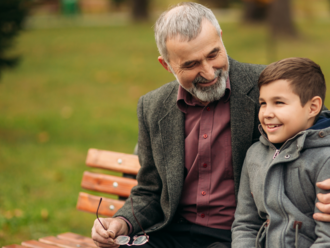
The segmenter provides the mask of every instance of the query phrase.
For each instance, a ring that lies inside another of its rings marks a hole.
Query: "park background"
[[[138,133],[136,113],[136,105],[140,96],[174,79],[173,75],[164,70],[157,60],[158,53],[153,36],[153,25],[158,15],[170,5],[180,2],[175,0],[131,1],[112,1],[92,0],[94,5],[85,0],[77,1],[32,1],[28,1],[29,10],[22,20],[22,28],[18,34],[10,38],[12,45],[10,49],[6,47],[0,55],[10,59],[19,56],[19,62],[12,68],[0,67],[0,246],[70,231],[89,236],[95,216],[75,209],[83,171],[87,168],[84,163],[88,148],[95,148],[120,152],[132,153],[137,140]],[[272,29],[267,17],[260,15],[253,19],[246,15],[246,4],[252,4],[254,0],[239,1],[200,1],[199,2],[211,7],[216,15],[223,31],[223,40],[229,55],[240,62],[267,64],[283,58],[295,56],[311,58],[321,66],[327,82],[330,82],[330,0],[296,0],[288,1],[294,29],[288,30],[282,33]],[[132,9],[134,1],[148,3],[147,11],[136,15]],[[269,0],[259,0],[258,7],[272,4]],[[5,16],[1,9],[6,0],[0,0],[0,18]],[[325,106],[330,107],[329,93]],[[3,26],[1,31],[9,29],[13,26]]]

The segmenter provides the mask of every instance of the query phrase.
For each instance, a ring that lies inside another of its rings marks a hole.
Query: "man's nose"
[[[211,81],[212,80],[215,78],[215,71],[212,65],[206,62],[203,63],[202,72],[201,70],[200,75],[206,79]]]

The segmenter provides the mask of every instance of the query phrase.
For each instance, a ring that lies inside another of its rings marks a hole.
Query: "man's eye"
[[[213,58],[216,58],[218,54],[218,52],[211,54],[207,57],[211,59]]]
[[[194,67],[196,64],[197,63],[192,63],[187,65],[186,64],[185,68],[189,69]]]

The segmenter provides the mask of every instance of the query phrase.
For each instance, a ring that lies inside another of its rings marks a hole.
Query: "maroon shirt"
[[[236,207],[232,161],[231,137],[230,122],[230,83],[227,79],[226,94],[218,101],[213,102],[205,106],[199,102],[180,86],[178,92],[177,104],[179,108],[185,115],[185,177],[183,189],[180,202],[179,214],[190,222],[211,228],[230,229],[234,218],[234,214]]]

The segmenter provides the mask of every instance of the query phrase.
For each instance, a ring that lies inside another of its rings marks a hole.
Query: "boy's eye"
[[[276,104],[284,104],[284,103],[280,101],[276,101]]]
[[[265,105],[267,103],[263,102],[258,103],[261,105]]]

